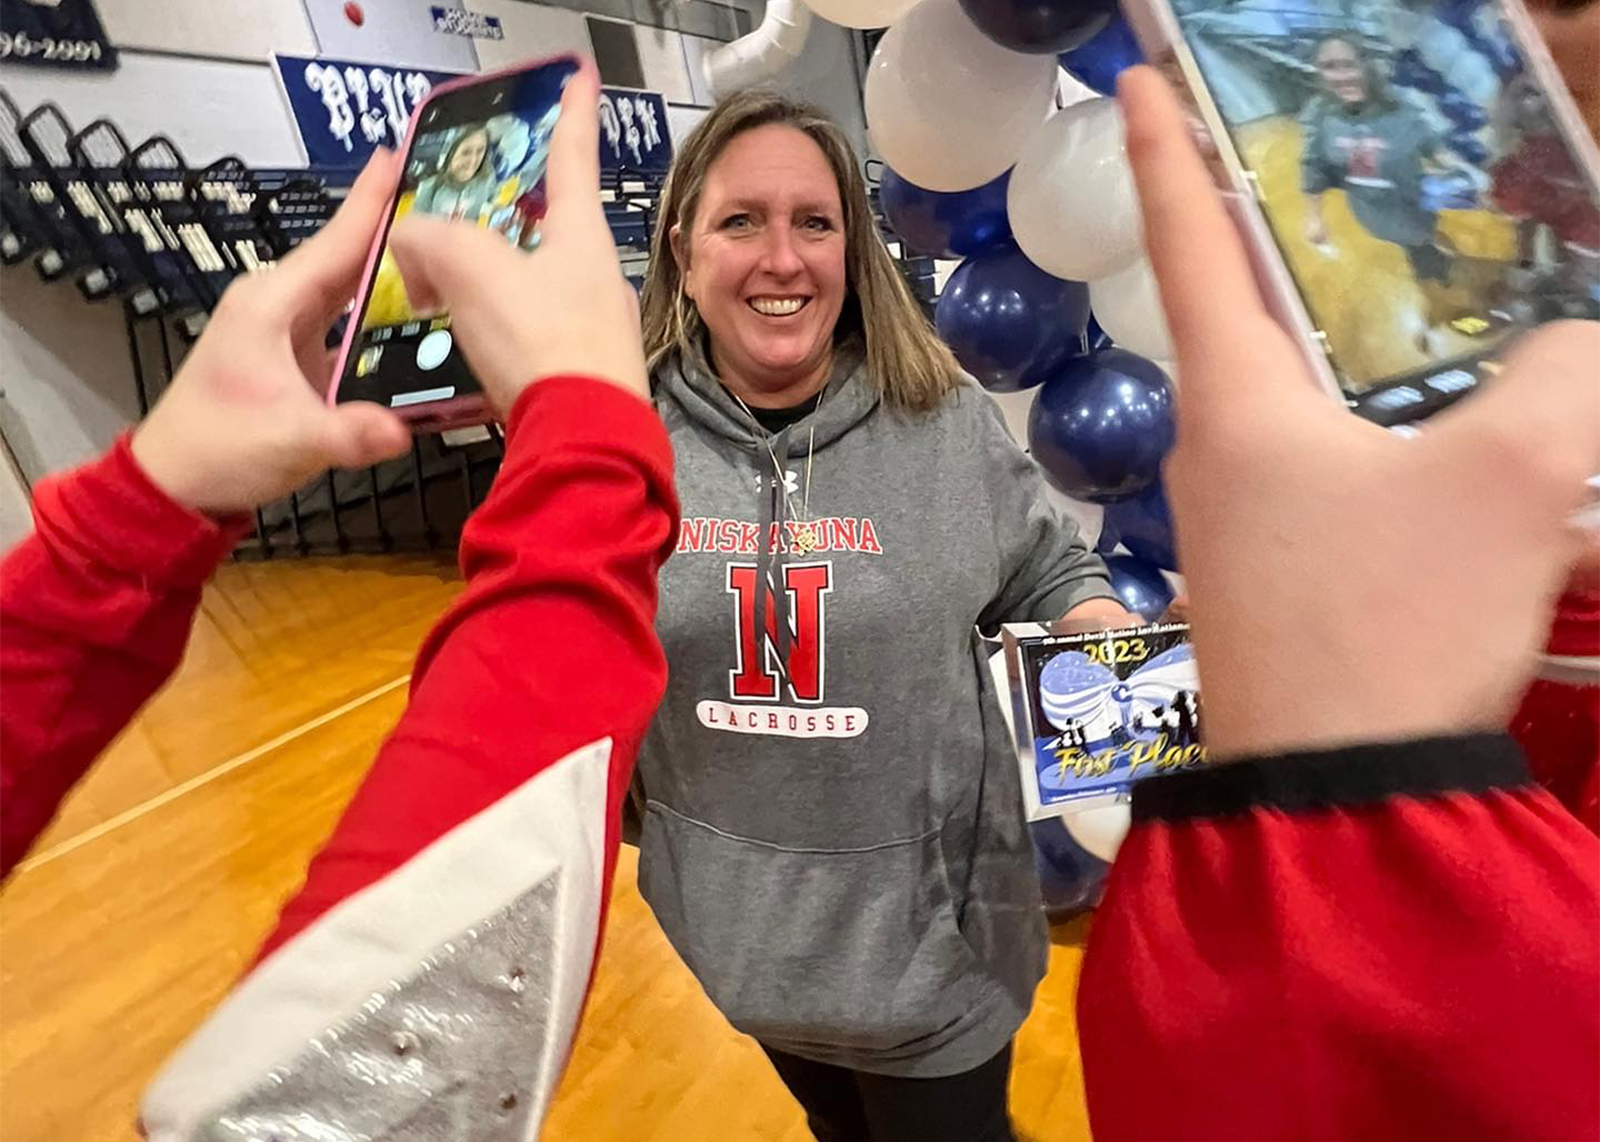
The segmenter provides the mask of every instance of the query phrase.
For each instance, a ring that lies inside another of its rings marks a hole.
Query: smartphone
[[[392,408],[421,432],[490,421],[492,413],[453,336],[448,312],[418,312],[412,307],[387,241],[394,222],[414,211],[442,216],[500,232],[512,244],[529,251],[537,247],[546,206],[545,177],[550,141],[565,83],[588,64],[576,56],[563,56],[486,75],[468,77],[437,86],[415,110],[403,148],[402,174],[387,218],[374,243],[344,336],[328,395],[329,402],[372,401]]]
[[[1211,168],[1251,252],[1259,282],[1277,319],[1298,338],[1325,388],[1367,419],[1389,426],[1407,425],[1444,407],[1492,375],[1510,337],[1559,318],[1600,318],[1600,156],[1543,44],[1518,0],[1124,0],[1145,55],[1178,84],[1216,145]]]

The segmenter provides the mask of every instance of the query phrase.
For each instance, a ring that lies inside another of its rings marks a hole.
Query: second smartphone
[[[487,75],[470,77],[438,86],[416,110],[404,148],[403,168],[393,205],[371,252],[328,393],[330,402],[373,401],[394,409],[419,427],[445,427],[489,419],[487,404],[455,341],[448,312],[419,313],[412,308],[387,241],[392,224],[411,212],[427,213],[494,230],[525,251],[536,249],[546,208],[545,177],[550,141],[565,83],[585,65],[577,56],[565,56]]]
[[[1496,372],[1502,347],[1516,333],[1555,319],[1600,317],[1600,160],[1553,63],[1517,0],[1124,0],[1146,54],[1180,84],[1217,144],[1215,174],[1253,254],[1269,305],[1301,342],[1324,385],[1361,415],[1384,425],[1406,424],[1439,409]]]

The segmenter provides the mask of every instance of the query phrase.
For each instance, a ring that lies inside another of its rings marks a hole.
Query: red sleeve
[[[606,814],[605,883],[609,886],[619,841],[620,811],[637,747],[665,688],[666,663],[654,629],[657,572],[674,545],[678,521],[669,439],[649,404],[607,383],[583,378],[554,378],[533,385],[519,401],[507,425],[507,454],[490,496],[464,530],[460,559],[468,585],[425,640],[415,669],[410,705],[260,955],[264,958],[342,901],[386,876],[428,846],[574,750],[608,736],[613,739],[606,806],[573,806],[573,811]]]
[[[1135,792],[1135,824],[1114,865],[1085,959],[1078,1004],[1090,1117],[1097,1142],[1178,1138],[1194,1141],[1284,1138],[1408,1142],[1428,1138],[1526,1142],[1593,1137],[1600,1103],[1600,842],[1531,781],[1515,747],[1504,737],[1481,735],[1231,765],[1145,783]]]
[[[204,582],[242,534],[242,525],[220,525],[182,508],[152,484],[132,456],[124,436],[103,459],[37,485],[34,495],[35,530],[0,561],[0,690],[0,876],[6,876],[53,817],[59,802],[105,747],[172,673],[182,656]]]

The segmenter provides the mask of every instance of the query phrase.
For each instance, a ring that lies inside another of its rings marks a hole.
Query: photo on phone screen
[[[579,69],[576,61],[564,60],[440,93],[422,106],[403,165],[400,187],[372,282],[353,319],[357,326],[338,381],[337,401],[366,400],[400,408],[450,400],[481,391],[454,342],[449,313],[417,313],[411,306],[387,241],[389,226],[412,211],[463,221],[498,232],[524,251],[536,249],[546,208],[545,176],[550,142],[565,81]]]
[[[1254,174],[1266,218],[1313,322],[1326,336],[1330,362],[1349,401],[1363,414],[1388,424],[1422,413],[1492,371],[1495,346],[1519,330],[1562,317],[1600,318],[1600,190],[1552,110],[1504,14],[1490,0],[1172,0],[1178,24],[1242,165]]]

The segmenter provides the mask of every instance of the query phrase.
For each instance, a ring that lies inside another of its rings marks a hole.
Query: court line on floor
[[[55,860],[263,756],[410,682],[412,676],[408,673],[359,696],[245,752],[235,756],[151,799],[140,803],[18,864],[15,870],[17,875]]]

